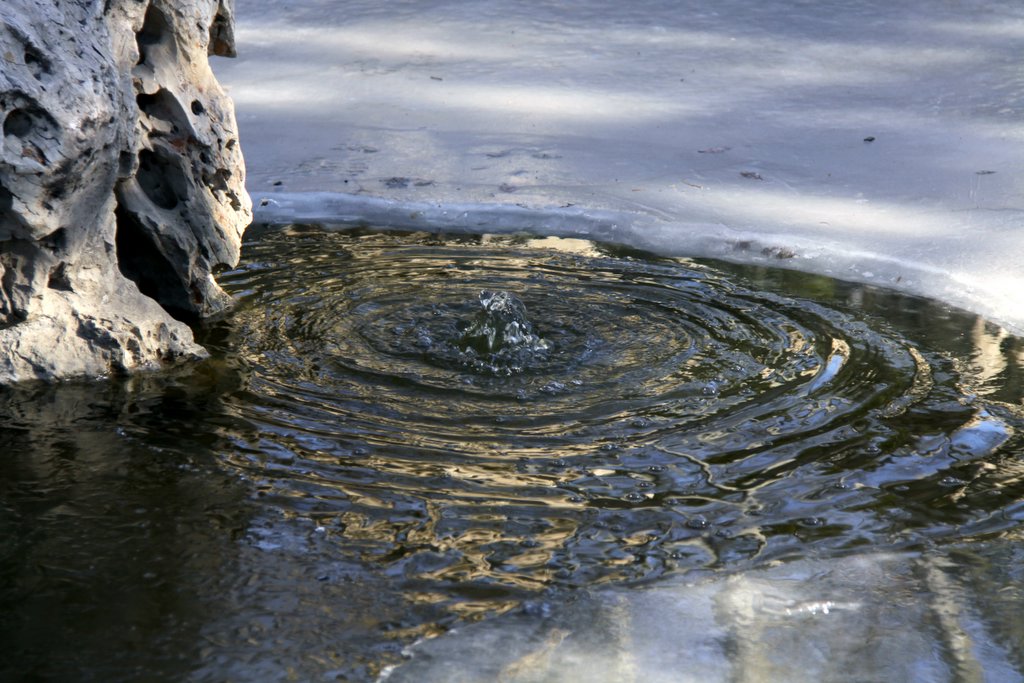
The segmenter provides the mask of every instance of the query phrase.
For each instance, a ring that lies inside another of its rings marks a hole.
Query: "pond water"
[[[983,319],[928,300],[785,270],[659,256],[582,240],[525,236],[414,234],[296,225],[250,230],[241,266],[220,276],[239,306],[196,332],[213,356],[201,364],[130,379],[4,389],[0,407],[0,678],[31,680],[370,680],[406,660],[405,648],[416,641],[505,616],[537,622],[598,589],[635,590],[681,579],[691,582],[880,553],[902,557],[985,549],[964,567],[1019,553],[1024,507],[1022,342]],[[1010,654],[1004,673],[1024,670],[1011,641],[1024,630],[993,606],[979,617]],[[515,326],[486,334],[499,297]],[[1024,605],[1018,583],[1005,579],[1001,605]]]

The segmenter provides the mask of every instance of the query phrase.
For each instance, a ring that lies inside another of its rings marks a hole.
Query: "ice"
[[[982,313],[1018,332],[1024,331],[1024,277],[1017,263],[1024,244],[1024,78],[1020,47],[1024,38],[1024,6],[1015,0],[796,2],[769,0],[515,3],[487,0],[392,2],[239,0],[238,60],[217,60],[218,73],[236,102],[251,189],[262,219],[316,218],[396,222],[418,228],[416,215],[429,206],[434,230],[452,215],[452,229],[484,229],[493,221],[508,229],[587,233],[593,212],[614,216],[615,231],[595,235],[665,252],[710,255],[740,261],[759,261],[922,293]]]
[[[467,626],[409,649],[407,662],[387,672],[381,679],[389,683],[504,681],[511,683],[562,681],[674,683],[881,681],[1022,681],[1019,644],[1024,637],[1018,620],[1005,617],[1022,609],[1018,579],[995,562],[1013,561],[993,546],[954,563],[945,555],[870,554],[838,560],[806,560],[702,582],[663,581],[646,588],[600,590],[544,610],[542,619],[528,609]]]

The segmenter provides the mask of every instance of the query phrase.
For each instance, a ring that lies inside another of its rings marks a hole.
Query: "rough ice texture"
[[[242,231],[251,217],[232,106],[208,67],[207,52],[233,55],[231,0],[61,0],[5,0],[0,7],[0,119],[3,136],[0,163],[0,382],[109,374],[204,354],[186,325],[175,319],[208,315],[224,308],[228,299],[211,277],[215,267],[237,263]]]
[[[452,216],[463,229],[487,229],[494,218],[506,229],[584,231],[593,215],[602,237],[664,252],[761,262],[910,291],[964,306],[1024,333],[1024,273],[1019,264],[1024,248],[1024,77],[1021,69],[1024,5],[1018,0],[823,0],[799,3],[788,0],[660,0],[512,3],[493,0],[382,2],[367,0],[248,0],[239,6],[238,33],[242,57],[215,65],[238,107],[258,219],[287,220],[290,214],[351,219],[364,210],[375,219],[440,229],[434,220]]]

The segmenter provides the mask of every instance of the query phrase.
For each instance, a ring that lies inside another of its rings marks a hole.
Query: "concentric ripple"
[[[864,545],[906,546],[999,531],[1018,523],[1008,511],[1022,496],[1014,426],[1021,420],[1012,406],[976,398],[952,357],[894,333],[876,313],[863,311],[864,291],[819,278],[810,284],[828,290],[823,296],[789,296],[754,283],[741,270],[677,259],[661,259],[578,240],[325,231],[294,226],[248,244],[245,265],[223,277],[223,285],[241,299],[226,343],[242,365],[246,386],[229,400],[252,429],[236,436],[229,462],[253,479],[266,500],[290,515],[310,518],[332,542],[359,548],[365,558],[405,575],[427,593],[439,587],[490,607],[509,591],[651,577],[669,570],[730,567],[772,558],[841,552]],[[522,302],[539,343],[505,366],[459,342],[480,309],[481,292],[508,291]]]

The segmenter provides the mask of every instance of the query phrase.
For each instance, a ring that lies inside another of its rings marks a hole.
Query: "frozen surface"
[[[299,1],[238,0],[238,61],[217,64],[236,103],[251,189],[261,207],[258,217],[359,217],[362,213],[417,227],[423,203],[442,216],[463,213],[468,228],[492,219],[496,206],[614,211],[610,238],[668,252],[714,255],[737,260],[778,259],[778,265],[893,286],[968,307],[1024,332],[1024,278],[1017,261],[1024,248],[1024,65],[1024,5],[1014,0],[800,1],[763,0],[510,3],[493,0]],[[505,216],[508,229],[537,228],[535,211]],[[547,232],[559,227],[559,214],[542,212]],[[588,225],[569,213],[569,232],[586,231]]]
[[[386,683],[445,683],[570,681],[668,683],[778,682],[813,683],[864,681],[1022,681],[1021,626],[1020,555],[994,545],[948,555],[870,555],[831,561],[806,560],[705,582],[661,582],[644,589],[607,589],[555,607],[532,605],[522,611],[464,627],[409,650],[409,661],[384,675]]]

